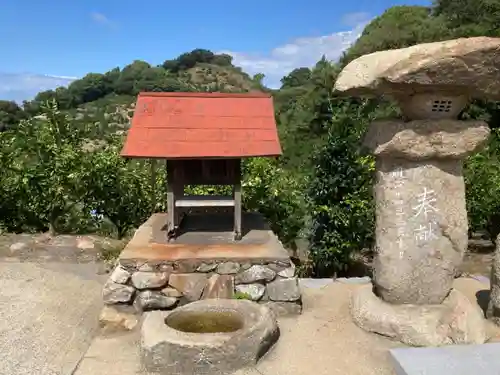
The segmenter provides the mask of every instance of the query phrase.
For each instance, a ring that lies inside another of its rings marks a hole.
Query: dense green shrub
[[[312,214],[311,245],[310,254],[313,265],[313,271],[318,276],[324,276],[347,271],[352,262],[352,255],[366,247],[370,247],[373,238],[374,220],[374,209],[371,189],[374,160],[369,156],[363,156],[360,152],[360,139],[367,124],[368,117],[351,115],[363,113],[363,109],[354,109],[358,106],[366,108],[366,103],[361,104],[339,101],[339,116],[333,119],[326,144],[315,157],[314,175],[309,188],[309,194],[312,205]]]
[[[266,216],[274,232],[276,232],[283,242],[287,245],[293,246],[295,239],[300,236],[304,226],[307,214],[307,206],[306,198],[303,193],[304,189],[305,179],[293,174],[286,170],[280,167],[276,161],[265,158],[248,159],[243,166],[244,179],[243,184],[244,194],[243,196],[245,209],[258,211]]]
[[[465,164],[465,175],[467,204],[470,231],[481,230],[487,230],[494,240],[500,232],[500,129],[494,129],[487,145],[481,152],[471,155],[467,160]]]
[[[107,222],[112,224],[114,228],[113,232],[119,238],[123,237],[128,230],[138,225],[154,210],[150,169],[142,163],[124,159],[120,156],[121,138],[108,136],[104,146],[93,148],[87,136],[93,133],[91,128],[81,125],[75,128],[67,116],[58,109],[56,103],[52,101],[41,105],[42,116],[21,121],[16,130],[3,132],[0,136],[1,156],[0,161],[3,172],[0,176],[0,192],[2,216],[0,220],[4,229],[13,231],[48,230],[53,234],[66,232],[77,233],[100,230]],[[158,197],[157,201],[161,201],[161,190]]]
[[[162,194],[164,183],[154,183],[151,179],[151,162],[126,159],[120,156],[122,145],[121,138],[110,139],[106,148],[90,153],[88,161],[89,167],[84,180],[87,190],[84,198],[85,206],[91,209],[94,216],[105,218],[114,225],[116,237],[120,239],[125,236],[130,229],[140,225],[156,210],[155,203],[163,202],[164,194]],[[160,169],[157,173],[157,179],[161,178],[162,174]],[[161,188],[153,192],[153,186]]]

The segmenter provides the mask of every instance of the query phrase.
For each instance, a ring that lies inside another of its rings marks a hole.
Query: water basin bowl
[[[267,307],[248,300],[208,299],[187,304],[172,311],[154,311],[145,313],[141,330],[141,359],[146,370],[155,373],[174,375],[213,374],[230,373],[239,369],[253,365],[272,347],[279,337],[279,330],[274,313]]]

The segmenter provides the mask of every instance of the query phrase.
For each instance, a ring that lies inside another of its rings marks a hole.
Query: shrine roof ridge
[[[261,92],[235,93],[209,92],[142,92],[138,94],[138,97],[182,97],[215,98],[272,98],[272,94]]]
[[[138,95],[133,117],[121,155],[125,157],[138,158],[164,158],[168,159],[191,158],[235,158],[280,156],[282,152],[277,129],[272,96],[268,93],[256,92],[247,93],[167,92],[143,92]]]

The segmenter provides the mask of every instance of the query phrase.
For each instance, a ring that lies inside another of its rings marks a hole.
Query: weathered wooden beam
[[[184,194],[184,186],[182,182],[183,181],[177,180],[177,175],[174,175],[173,187],[174,193],[174,227],[177,228],[179,227],[181,218],[181,210],[177,208],[182,206],[176,204],[180,201],[179,200],[183,198]]]
[[[242,198],[241,183],[237,183],[239,184],[234,185],[234,226],[235,238],[236,240],[240,240],[242,236],[241,230],[242,224],[241,226],[242,212]]]
[[[234,176],[236,180],[233,186],[234,208],[234,224],[235,240],[240,240],[242,236],[242,222],[241,224],[242,216],[242,204],[241,169],[241,160],[238,160],[237,164],[234,167]]]
[[[231,207],[235,207],[235,199],[231,196],[209,195],[193,195],[189,196],[185,196],[175,200],[175,207]]]
[[[157,164],[157,160],[155,159],[150,159],[151,165],[151,177],[152,205],[152,212],[154,213],[156,210],[157,201],[156,200],[156,190]]]
[[[174,172],[173,167],[171,161],[167,161],[166,166],[167,182],[166,180],[167,186],[167,210],[168,228],[168,232],[174,231],[175,227],[175,203],[174,180]]]

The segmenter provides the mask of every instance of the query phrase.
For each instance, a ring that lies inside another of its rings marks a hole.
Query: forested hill
[[[216,54],[204,49],[197,49],[181,55],[174,59],[167,60],[159,66],[154,66],[144,61],[136,60],[122,69],[115,68],[105,73],[90,73],[80,79],[74,81],[69,86],[41,92],[32,101],[25,101],[21,107],[15,103],[6,101],[0,101],[0,123],[5,127],[15,126],[19,119],[39,114],[40,104],[48,100],[56,99],[61,110],[72,110],[94,102],[94,112],[99,112],[99,107],[103,107],[101,112],[116,111],[116,107],[121,105],[124,110],[132,103],[139,92],[144,91],[188,92],[192,91],[219,92],[246,92],[256,90],[263,91],[267,89],[261,83],[263,76],[259,75],[251,77],[240,69],[232,64],[232,57],[225,54]],[[114,108],[105,108],[111,104]]]

